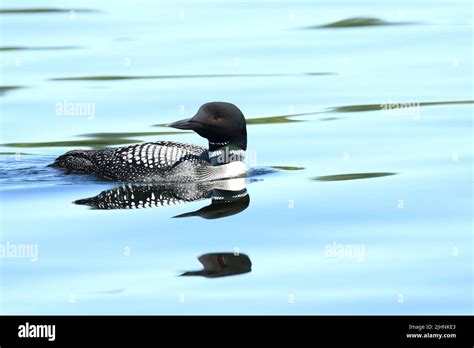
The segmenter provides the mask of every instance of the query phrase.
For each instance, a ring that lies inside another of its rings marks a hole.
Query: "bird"
[[[208,148],[191,144],[169,141],[159,141],[136,144],[124,147],[87,150],[72,150],[58,157],[48,166],[62,170],[67,173],[89,174],[108,180],[132,183],[182,182],[199,182],[225,179],[246,175],[247,167],[244,161],[247,148],[247,139],[246,120],[241,110],[232,103],[224,102],[210,102],[202,105],[193,117],[168,124],[167,126],[184,130],[192,130],[208,140]]]

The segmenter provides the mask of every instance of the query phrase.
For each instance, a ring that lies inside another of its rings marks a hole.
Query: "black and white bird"
[[[84,173],[115,181],[151,183],[162,182],[197,182],[223,179],[245,175],[247,168],[244,162],[247,143],[246,120],[241,111],[234,104],[223,102],[210,102],[201,106],[194,117],[169,124],[169,127],[186,130],[192,130],[208,140],[209,148],[176,142],[164,141],[151,142],[116,148],[108,148],[92,150],[76,150],[70,151],[60,156],[49,166],[61,169],[69,173]]]

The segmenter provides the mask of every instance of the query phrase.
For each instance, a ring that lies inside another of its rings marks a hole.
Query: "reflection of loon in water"
[[[198,259],[204,267],[204,269],[199,271],[189,271],[182,274],[181,276],[201,276],[209,278],[214,278],[242,274],[250,272],[252,264],[249,257],[245,254],[239,253],[240,254],[228,253],[208,253],[200,256]]]
[[[181,214],[174,217],[184,217],[199,216],[206,219],[214,219],[229,216],[239,213],[248,207],[250,199],[246,189],[244,178],[237,178],[228,180],[209,182],[183,184],[173,183],[165,183],[158,185],[124,185],[111,189],[102,192],[97,196],[74,201],[75,204],[86,205],[94,209],[110,210],[111,209],[132,209],[156,207],[176,205],[206,199],[212,199],[211,204],[196,211]]]

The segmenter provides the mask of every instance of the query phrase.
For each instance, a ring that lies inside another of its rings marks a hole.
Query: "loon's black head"
[[[247,143],[246,121],[244,116],[240,110],[233,104],[225,102],[211,102],[205,104],[200,107],[196,115],[191,118],[175,122],[168,125],[170,127],[181,129],[193,130],[201,136],[209,140],[209,149],[212,151],[226,145],[234,145],[246,151]]]

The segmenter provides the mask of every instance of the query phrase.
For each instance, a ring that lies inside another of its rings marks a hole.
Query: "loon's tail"
[[[49,167],[58,168],[66,171],[70,173],[92,173],[93,163],[91,158],[95,150],[72,150],[56,158],[54,162],[48,165]]]

